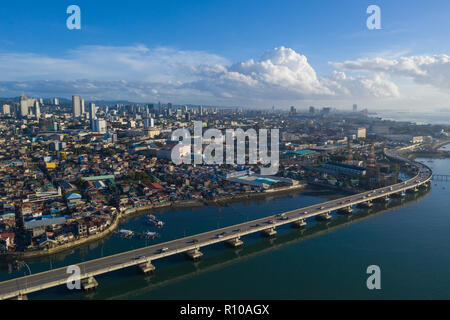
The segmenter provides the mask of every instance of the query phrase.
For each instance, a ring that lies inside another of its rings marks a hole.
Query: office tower
[[[36,119],[40,119],[41,114],[40,109],[40,105],[39,101],[36,100],[34,104],[34,112]]]
[[[89,105],[89,117],[91,120],[95,120],[96,118],[96,108],[95,104],[91,102]]]
[[[107,132],[107,128],[106,121],[102,119],[96,119],[94,120],[93,121],[93,126],[92,131],[94,132],[101,133],[105,133]]]
[[[296,108],[293,106],[291,106],[290,109],[290,113],[292,114],[296,114]]]
[[[146,118],[148,119],[144,119],[144,129],[146,129],[153,128],[154,126],[154,119],[152,118]]]
[[[21,117],[25,117],[29,115],[29,108],[34,106],[34,102],[35,100],[31,98],[27,98],[23,93],[20,98],[20,115]]]
[[[78,118],[80,117],[82,113],[81,104],[82,99],[81,98],[79,95],[73,95],[72,98],[72,104],[73,118]]]
[[[354,104],[353,107],[353,112],[357,112],[357,104]]]
[[[39,101],[39,102],[42,106],[44,103],[43,98],[40,98]]]
[[[85,103],[84,99],[81,99],[81,114],[82,116],[85,112]]]
[[[59,99],[58,98],[54,98],[53,100],[53,104],[55,105],[59,105]]]
[[[2,112],[0,112],[4,115],[10,115],[11,111],[11,109],[10,105],[6,104],[5,103],[2,107]]]

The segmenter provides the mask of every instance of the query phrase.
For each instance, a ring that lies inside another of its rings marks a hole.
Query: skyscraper
[[[96,112],[96,108],[95,104],[91,102],[89,105],[89,117],[91,125],[92,132],[93,131],[95,131],[96,127],[95,128]]]
[[[21,117],[25,117],[29,115],[29,108],[34,106],[34,104],[35,100],[31,98],[27,98],[23,93],[20,98],[20,115]]]
[[[154,119],[152,118],[148,118],[144,119],[144,129],[146,129],[153,128],[154,126]]]
[[[354,104],[353,107],[353,112],[357,112],[357,104]]]
[[[2,107],[2,109],[1,113],[4,115],[10,115],[11,109],[10,105],[6,104],[5,103]]]
[[[82,112],[81,105],[81,97],[78,95],[73,95],[72,98],[72,104],[73,118],[78,118],[80,117]]]
[[[96,108],[95,104],[91,102],[89,105],[89,117],[91,120],[95,120],[96,118]]]
[[[39,120],[41,115],[40,108],[40,102],[36,100],[34,103],[34,113],[37,120]]]
[[[84,115],[85,111],[85,103],[84,99],[81,99],[81,115]]]

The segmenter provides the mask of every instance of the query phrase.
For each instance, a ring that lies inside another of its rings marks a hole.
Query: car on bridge
[[[168,247],[164,247],[160,249],[159,252],[159,253],[163,253],[169,251],[169,248]]]

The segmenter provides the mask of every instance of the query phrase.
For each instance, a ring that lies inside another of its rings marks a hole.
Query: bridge
[[[94,289],[98,284],[94,277],[98,275],[129,267],[136,266],[142,273],[149,273],[155,270],[152,261],[183,253],[190,259],[194,260],[198,259],[203,255],[200,248],[222,242],[232,247],[240,247],[244,242],[240,239],[248,234],[259,233],[268,237],[276,235],[276,228],[283,225],[290,224],[294,227],[299,228],[306,225],[306,219],[314,217],[319,220],[331,220],[330,212],[337,211],[344,213],[351,213],[353,206],[358,205],[368,207],[372,206],[372,201],[388,201],[391,196],[403,196],[408,192],[418,192],[420,187],[429,187],[433,172],[425,165],[413,162],[396,154],[385,152],[387,156],[413,164],[417,167],[417,175],[404,182],[389,186],[306,207],[259,219],[166,242],[85,262],[78,265],[80,272],[81,285],[84,290]],[[66,272],[68,268],[64,267],[6,281],[0,283],[0,299],[8,299],[12,298],[23,299],[27,294],[53,287],[66,284],[70,275]]]

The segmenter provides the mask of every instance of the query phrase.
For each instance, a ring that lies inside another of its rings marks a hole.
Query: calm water
[[[404,121],[419,123],[423,123],[435,125],[450,125],[450,109],[446,110],[442,110],[439,112],[422,113],[415,111],[411,110],[405,111],[400,111],[384,110],[377,112],[377,116],[387,120]]]
[[[244,237],[244,246],[239,249],[227,249],[220,245],[204,248],[204,256],[201,261],[195,263],[188,261],[181,255],[155,261],[156,271],[154,275],[144,276],[137,273],[135,267],[96,277],[100,285],[93,293],[70,292],[64,286],[29,295],[29,299],[450,299],[450,255],[449,236],[450,214],[449,209],[450,183],[433,182],[432,190],[408,197],[406,201],[394,200],[386,207],[380,205],[371,211],[360,210],[351,216],[335,216],[329,223],[316,223],[310,220],[307,228],[302,231],[279,227],[277,238],[263,240],[258,234]],[[157,216],[167,223],[160,231],[161,238],[154,242],[138,239],[127,240],[113,236],[101,242],[61,255],[28,262],[33,273],[67,265],[187,235],[321,202],[327,199],[306,195],[294,195],[271,200],[232,204],[228,207],[189,209],[156,212]],[[366,289],[366,267],[374,264],[380,266],[382,289],[376,292]],[[142,217],[129,218],[121,227],[140,232],[152,229]],[[450,160],[422,160],[437,173],[450,175]],[[0,271],[0,281],[23,275],[25,270],[11,272],[6,264]]]

